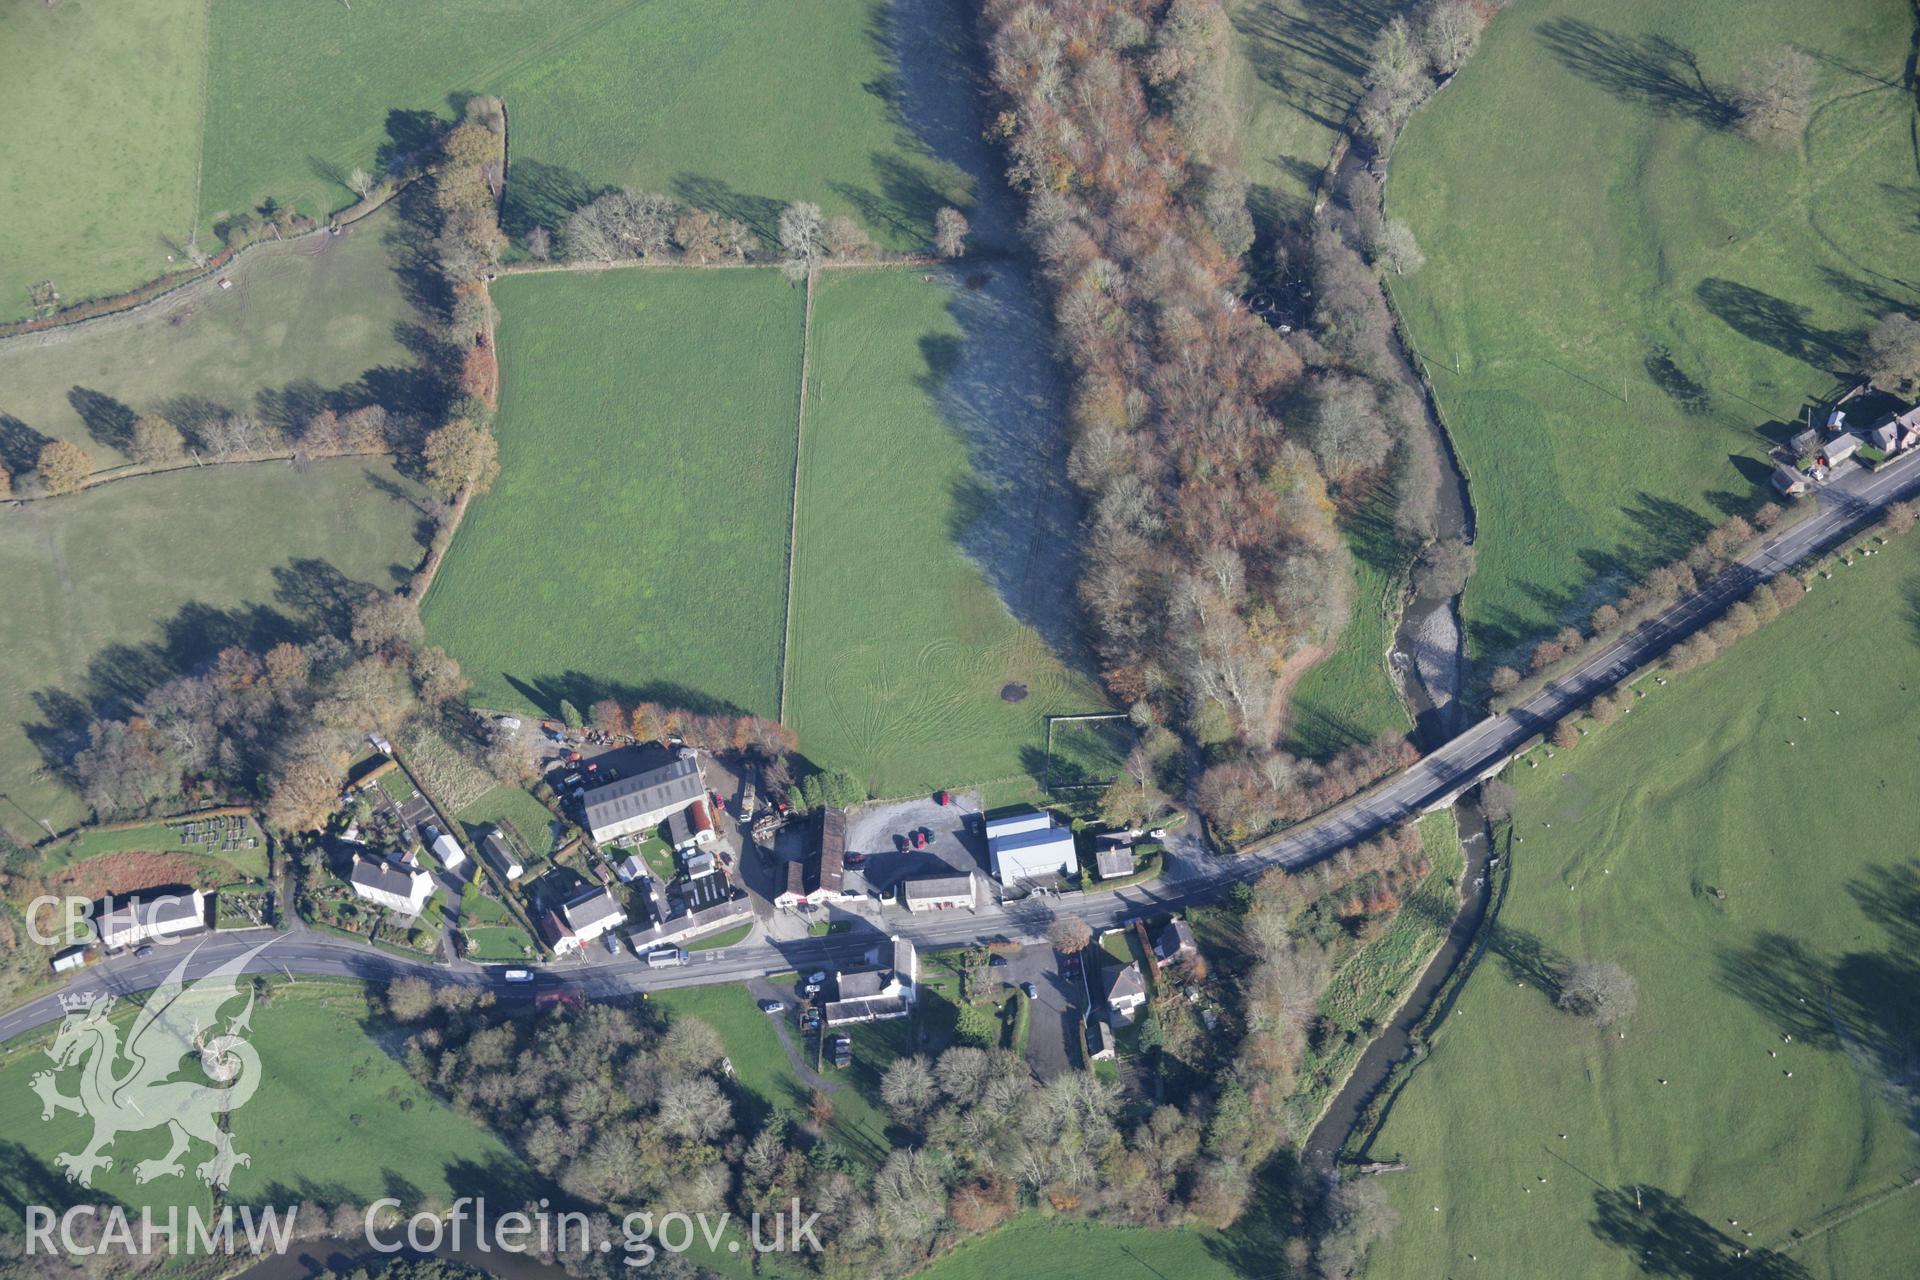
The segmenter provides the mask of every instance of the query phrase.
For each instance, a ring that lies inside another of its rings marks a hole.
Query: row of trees
[[[1595,649],[1702,589],[1723,571],[1756,534],[1772,529],[1785,515],[1784,507],[1768,502],[1746,517],[1732,516],[1713,528],[1683,556],[1654,569],[1615,599],[1598,604],[1589,615],[1585,629],[1568,625],[1535,644],[1527,658],[1527,674],[1537,681],[1558,665]],[[1492,671],[1489,682],[1498,702],[1512,703],[1528,686],[1518,668],[1503,664]]]
[[[1275,415],[1302,375],[1302,360],[1278,335],[1235,303],[1239,262],[1253,238],[1221,76],[1229,27],[1216,0],[1177,0],[1163,8],[1124,0],[995,0],[984,6],[994,81],[1006,103],[995,128],[1008,147],[1010,179],[1030,200],[1025,227],[1052,290],[1058,340],[1075,376],[1070,473],[1089,501],[1081,595],[1109,688],[1126,702],[1147,701],[1203,736],[1265,749],[1272,740],[1282,669],[1301,649],[1329,642],[1345,623],[1349,576],[1320,465]]]
[[[1418,751],[1402,733],[1384,733],[1372,741],[1347,747],[1323,764],[1280,751],[1228,759],[1211,765],[1201,776],[1194,791],[1194,802],[1221,836],[1236,844],[1262,833],[1276,822],[1296,822],[1333,806],[1418,760]]]
[[[605,263],[675,259],[701,264],[724,261],[742,262],[762,256],[760,237],[743,221],[681,204],[666,195],[622,189],[605,193],[571,212],[561,230],[558,252],[568,261]],[[826,216],[814,202],[795,202],[779,212],[776,230],[781,260],[791,275],[800,275],[826,259],[861,260],[876,256],[871,239],[857,220],[844,215]],[[933,244],[938,255],[951,258],[963,255],[969,229],[966,217],[957,209],[943,206],[935,215]],[[529,254],[543,261],[555,255],[554,237],[546,227],[534,227],[526,238]]]
[[[368,731],[395,737],[414,716],[441,716],[456,709],[468,686],[456,662],[438,647],[425,645],[417,613],[405,598],[375,592],[353,609],[349,636],[325,636],[300,644],[283,641],[260,653],[236,646],[222,649],[207,672],[170,677],[138,699],[124,717],[92,719],[70,763],[71,780],[102,819],[134,816],[194,801],[264,803],[270,823],[289,833],[315,829],[335,810],[348,759]],[[484,744],[474,743],[476,757],[484,757]]]

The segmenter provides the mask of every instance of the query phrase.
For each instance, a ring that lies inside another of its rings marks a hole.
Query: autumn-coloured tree
[[[598,732],[613,737],[626,736],[629,727],[627,713],[615,699],[605,698],[594,702],[589,711],[591,723]]]
[[[674,224],[673,231],[674,242],[686,258],[697,263],[705,263],[722,256],[723,246],[719,221],[711,212],[696,209],[681,215]]]
[[[145,414],[138,417],[133,424],[129,453],[135,461],[145,465],[157,465],[176,460],[182,456],[185,447],[183,435],[168,419],[157,414]]]
[[[84,449],[68,441],[55,440],[45,444],[38,457],[37,470],[48,493],[54,495],[71,494],[84,488],[93,471],[92,459]]]
[[[294,834],[320,829],[338,805],[341,784],[345,774],[346,760],[343,755],[330,758],[297,760],[284,767],[273,779],[266,812],[271,825],[283,832]]]
[[[497,443],[490,433],[466,419],[457,419],[429,433],[422,451],[430,486],[444,495],[452,496],[469,487],[474,494],[486,493],[498,477]]]

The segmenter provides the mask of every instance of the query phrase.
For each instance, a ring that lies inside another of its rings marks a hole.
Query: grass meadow
[[[30,315],[30,286],[50,280],[66,303],[117,292],[185,266],[182,249],[195,220],[195,193],[207,55],[207,7],[203,0],[120,0],[111,4],[12,3],[0,7],[0,118],[12,122],[0,138],[0,323]]]
[[[1371,1159],[1405,1159],[1411,1168],[1387,1181],[1402,1224],[1367,1272],[1373,1280],[1453,1274],[1534,1277],[1550,1256],[1559,1275],[1744,1275],[1729,1256],[1738,1248],[1788,1250],[1787,1260],[1751,1272],[1823,1280],[1914,1275],[1920,1268],[1911,1182],[1920,1163],[1911,1053],[1920,1025],[1920,867],[1912,834],[1920,828],[1920,803],[1908,781],[1920,640],[1912,604],[1920,587],[1920,546],[1910,539],[1823,582],[1799,608],[1703,670],[1644,684],[1632,714],[1568,750],[1511,771],[1518,793],[1510,884],[1483,959],[1371,1145]],[[1622,1038],[1553,1009],[1546,994],[1569,963],[1590,959],[1619,963],[1639,982],[1639,1002]],[[1837,658],[1845,674],[1817,675]]]
[[[125,462],[134,416],[158,411],[186,430],[222,410],[247,413],[265,422],[297,426],[321,408],[345,409],[376,401],[401,409],[407,402],[415,361],[402,339],[415,319],[384,245],[395,219],[384,211],[331,236],[258,246],[223,271],[233,287],[222,291],[214,280],[199,281],[136,313],[0,341],[0,465],[17,475],[30,468],[47,437],[71,440],[89,451],[99,469]]]
[[[410,573],[420,554],[418,489],[383,460],[342,459],[293,470],[279,463],[199,469],[128,479],[76,496],[31,503],[0,514],[0,597],[11,604],[0,612],[0,795],[0,825],[30,840],[40,819],[62,829],[85,816],[82,800],[45,768],[40,744],[71,748],[62,730],[95,710],[115,712],[175,672],[193,670],[230,642],[265,646],[339,621],[339,612],[361,589],[393,587]]]
[[[647,698],[700,711],[732,707],[771,717],[777,709],[803,320],[803,294],[774,271],[648,271],[508,277],[495,286],[503,380],[498,426],[502,475],[494,491],[473,503],[422,609],[431,635],[463,664],[476,706],[556,711],[563,697],[584,711],[597,697]]]
[[[1004,470],[1021,444],[998,417],[988,423],[962,417],[943,396],[950,377],[966,364],[970,334],[955,317],[956,292],[946,277],[893,271],[828,274],[818,285],[814,311],[807,413],[800,468],[793,618],[789,657],[788,721],[813,761],[847,768],[881,796],[1040,772],[1047,715],[1105,710],[1105,699],[1093,682],[1062,663],[1038,632],[1012,614],[987,575],[1010,579],[1006,559],[984,564],[964,552],[982,521],[1001,531],[1029,528],[1043,513],[1005,507],[988,472]],[[1025,687],[1019,702],[1001,697],[1009,686]]]
[[[1393,0],[1224,0],[1233,28],[1228,84],[1238,113],[1240,165],[1248,180],[1250,204],[1263,231],[1300,218],[1310,210],[1316,182],[1328,162],[1347,115],[1362,93],[1367,51],[1384,24],[1410,6]]]
[[[1342,532],[1352,553],[1353,603],[1351,618],[1330,653],[1302,674],[1289,695],[1283,748],[1302,757],[1323,760],[1356,743],[1369,741],[1385,733],[1406,733],[1411,722],[1389,669],[1387,656],[1401,612],[1401,598],[1406,578],[1403,552],[1396,546],[1391,525],[1382,517],[1388,498],[1381,493],[1359,511],[1342,517]]]
[[[383,1195],[422,1193],[447,1203],[460,1194],[538,1194],[536,1177],[492,1135],[435,1099],[411,1079],[392,1055],[387,1028],[368,1022],[365,998],[359,986],[304,979],[290,986],[275,979],[270,1000],[255,1005],[249,1040],[261,1057],[260,1087],[247,1103],[229,1114],[236,1147],[253,1158],[235,1171],[228,1202],[285,1207],[299,1199],[366,1203]],[[83,1148],[92,1124],[67,1112],[45,1122],[30,1077],[51,1065],[44,1055],[50,1032],[11,1042],[0,1058],[0,1223],[17,1230],[19,1204],[63,1205],[90,1199],[90,1193],[67,1182],[51,1155]],[[206,1188],[192,1173],[136,1184],[133,1166],[167,1151],[165,1130],[156,1129],[117,1138],[112,1169],[96,1175],[93,1194],[103,1193],[133,1209],[152,1204],[163,1220],[167,1204],[208,1206]],[[124,1037],[135,1012],[127,1006],[115,1014]],[[75,1072],[67,1070],[60,1082],[63,1092],[73,1093]],[[190,1153],[194,1163],[207,1157],[201,1144]],[[238,1013],[245,998],[235,998],[228,1013]]]
[[[1912,307],[1920,247],[1915,220],[1914,102],[1900,83],[1914,20],[1898,0],[1759,0],[1727,8],[1626,0],[1601,12],[1563,0],[1530,0],[1499,16],[1464,72],[1418,113],[1395,148],[1386,196],[1390,213],[1412,224],[1428,259],[1421,272],[1391,282],[1470,477],[1479,520],[1477,571],[1463,603],[1473,649],[1482,662],[1508,661],[1525,642],[1565,617],[1585,617],[1594,581],[1635,575],[1695,539],[1706,524],[1767,497],[1764,449],[1852,364],[1859,333],[1883,311]],[[1728,127],[1727,92],[1750,56],[1788,42],[1819,59],[1818,107],[1802,146],[1776,151],[1746,142]]]
[[[921,145],[898,120],[884,0],[696,0],[671,6],[628,0],[583,0],[560,12],[535,0],[493,0],[480,12],[459,0],[362,0],[350,9],[291,0],[214,0],[202,219],[256,206],[268,196],[316,215],[354,200],[340,176],[416,145],[420,112],[447,115],[453,103],[475,93],[497,94],[509,104],[512,157],[506,222],[517,236],[534,224],[557,229],[569,209],[608,186],[652,188],[742,219],[770,237],[778,207],[801,198],[856,217],[894,248],[915,248],[927,240],[937,207],[967,201],[967,180]]]

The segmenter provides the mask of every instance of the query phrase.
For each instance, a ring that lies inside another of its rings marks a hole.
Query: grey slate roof
[[[703,783],[697,761],[691,757],[683,757],[659,768],[634,775],[586,792],[582,801],[589,830],[598,831],[635,817],[671,806],[688,804],[703,794]]]
[[[1114,972],[1108,981],[1107,998],[1111,1005],[1133,997],[1145,998],[1146,989],[1143,977],[1137,964],[1131,963]]]
[[[369,860],[356,856],[350,878],[353,885],[409,900],[414,894],[415,873],[410,873],[389,862]]]
[[[581,894],[566,903],[563,909],[564,916],[575,931],[584,930],[609,919],[624,915],[622,908],[612,894],[606,888],[595,888]]]

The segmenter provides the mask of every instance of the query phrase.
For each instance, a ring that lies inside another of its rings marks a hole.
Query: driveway
[[[989,969],[989,973],[1016,988],[1022,982],[1034,982],[1039,996],[1031,1002],[1031,1028],[1027,1051],[1028,1064],[1043,1082],[1077,1067],[1080,1061],[1078,1024],[1083,1016],[1084,996],[1078,977],[1062,971],[1059,959],[1050,946],[1043,943],[1027,945],[1007,955],[1008,966]]]
[[[850,815],[847,836],[848,853],[865,855],[859,868],[871,888],[889,897],[903,879],[953,875],[976,871],[986,874],[987,860],[984,838],[972,820],[981,812],[978,793],[953,793],[953,803],[942,807],[933,797],[862,806]],[[900,837],[910,837],[915,830],[927,833],[927,848],[900,850]]]

